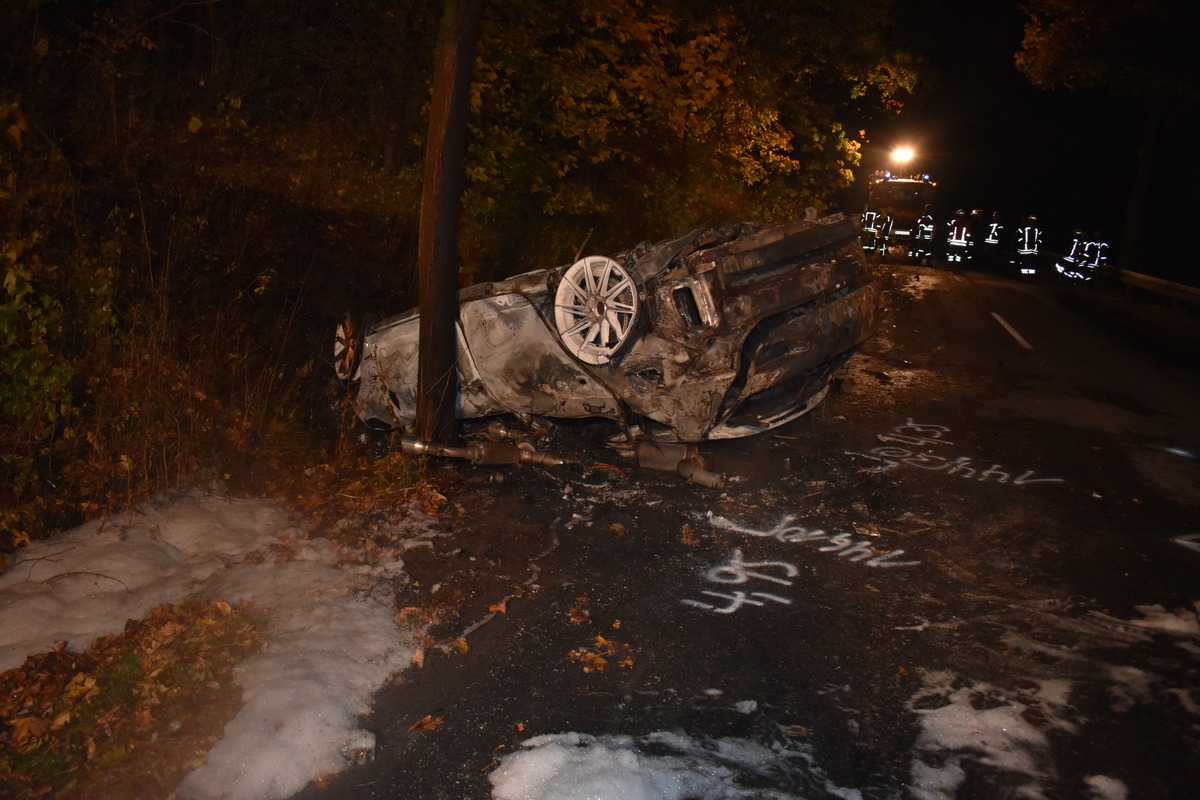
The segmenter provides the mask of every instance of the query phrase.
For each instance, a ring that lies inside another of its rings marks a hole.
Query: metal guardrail
[[[1200,288],[1172,282],[1144,274],[1122,270],[1112,270],[1114,277],[1123,284],[1154,293],[1196,306],[1200,306]]]

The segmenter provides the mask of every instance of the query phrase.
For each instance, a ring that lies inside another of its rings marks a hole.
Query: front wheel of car
[[[338,325],[335,331],[333,354],[334,373],[338,379],[347,383],[357,382],[361,376],[361,351],[363,340],[363,323],[360,317],[348,313]]]
[[[603,256],[590,256],[577,261],[564,272],[555,293],[554,318],[556,329],[565,348],[579,360],[592,365],[606,364],[633,340],[640,317],[640,299],[637,285],[626,269],[616,261]]]

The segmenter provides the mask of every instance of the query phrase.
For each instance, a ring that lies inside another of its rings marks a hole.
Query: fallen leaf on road
[[[617,466],[612,464],[602,462],[598,462],[592,465],[592,469],[601,470],[608,470],[613,472],[620,477],[626,480],[629,480],[629,476],[624,470]]]
[[[585,673],[597,672],[601,672],[605,670],[607,666],[607,660],[600,654],[585,648],[580,648],[567,653],[570,660],[580,663]]]
[[[507,598],[504,598],[499,601],[490,605],[487,611],[494,613],[506,613]]]
[[[630,645],[608,640],[601,636],[596,636],[593,640],[594,644],[590,646],[585,646],[572,650],[567,654],[570,660],[581,664],[585,673],[605,671],[610,658],[619,657],[618,666],[624,668],[631,668],[634,662],[631,653],[632,649]]]
[[[444,717],[431,715],[426,715],[407,729],[411,732],[416,731],[436,731],[444,722]]]

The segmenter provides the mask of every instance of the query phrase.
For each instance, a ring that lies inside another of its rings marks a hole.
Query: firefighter
[[[999,211],[994,211],[990,220],[987,225],[982,242],[982,252],[984,263],[993,266],[1000,263],[1004,232],[1004,228]]]
[[[890,209],[884,209],[879,215],[877,220],[878,228],[876,242],[876,252],[882,257],[887,256],[893,232],[894,219]]]
[[[1073,280],[1079,280],[1087,278],[1084,272],[1086,259],[1085,254],[1085,248],[1086,238],[1083,230],[1078,228],[1073,231],[1069,252],[1054,265],[1060,275]]]
[[[932,204],[925,204],[922,214],[917,221],[913,237],[913,246],[909,256],[916,262],[922,264],[928,263],[933,257],[932,247],[935,228],[935,222],[933,214],[933,208]]]
[[[969,261],[977,261],[981,260],[981,255],[983,235],[985,228],[982,209],[974,209],[969,213],[969,218],[972,235],[972,239],[970,244],[968,258]]]
[[[1095,232],[1084,245],[1083,256],[1083,265],[1088,271],[1089,277],[1107,265],[1109,245],[1099,232]]]
[[[964,209],[959,209],[949,224],[947,235],[947,263],[963,263],[970,260],[971,255],[972,237],[971,223]]]
[[[1032,275],[1036,274],[1042,235],[1036,216],[1031,214],[1026,217],[1015,233],[1014,252],[1012,263],[1024,275]]]
[[[878,231],[878,213],[866,207],[862,215],[862,223],[860,233],[861,243],[864,251],[869,255],[875,251]]]

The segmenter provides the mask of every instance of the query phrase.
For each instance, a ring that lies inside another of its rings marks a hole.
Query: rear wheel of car
[[[333,355],[334,372],[339,380],[349,383],[357,382],[361,376],[361,351],[363,339],[363,324],[360,317],[348,313],[336,328]]]
[[[580,361],[595,365],[606,364],[633,340],[640,317],[640,300],[637,286],[628,272],[620,263],[603,256],[590,256],[573,263],[563,274],[555,293],[554,318],[556,329],[565,348]]]

